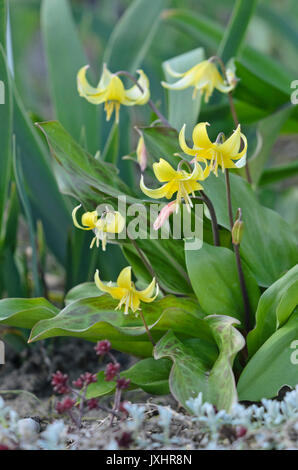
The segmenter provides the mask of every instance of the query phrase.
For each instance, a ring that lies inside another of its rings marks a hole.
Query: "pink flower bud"
[[[87,401],[87,405],[89,410],[98,409],[98,399],[94,398],[91,399]]]
[[[103,341],[99,341],[94,348],[95,350],[97,355],[102,356],[103,356],[109,352],[111,348],[111,343],[107,340],[101,340]]]
[[[68,375],[64,374],[60,371],[56,371],[53,375],[52,373],[52,379],[51,383],[55,392],[60,394],[64,394],[69,392],[69,388],[67,384],[68,380]]]
[[[165,222],[175,210],[176,208],[176,201],[172,201],[163,208],[160,212],[158,216],[153,225],[154,230],[157,230],[162,227],[162,226]]]
[[[123,390],[127,389],[129,386],[131,382],[130,379],[120,378],[117,381],[117,388]]]
[[[57,403],[56,407],[56,411],[60,414],[64,413],[66,411],[70,410],[75,404],[75,400],[71,399],[70,397],[66,397],[63,401]]]
[[[147,152],[143,136],[141,135],[139,139],[136,151],[137,155],[137,159],[140,166],[141,171],[144,172],[145,168],[146,170],[147,162]]]
[[[105,381],[112,381],[119,372],[120,368],[120,364],[119,363],[113,364],[115,363],[109,363],[106,368],[105,373]]]

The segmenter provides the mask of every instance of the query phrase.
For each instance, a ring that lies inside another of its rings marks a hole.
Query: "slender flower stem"
[[[230,91],[228,94],[229,104],[234,123],[237,128],[239,124],[239,121],[236,110],[232,94]],[[227,80],[227,76],[226,69],[225,65],[220,57],[216,56],[212,56],[209,60],[216,61],[218,62],[221,68],[223,74],[226,80]],[[245,169],[246,177],[247,181],[251,184],[252,182],[248,161],[246,161]]]
[[[128,233],[127,232],[127,236],[139,255],[145,267],[148,271],[152,277],[154,277],[157,281],[157,277],[155,272],[150,264],[147,260],[142,251],[137,244],[134,239],[130,237]],[[161,292],[165,295],[166,295],[166,291],[159,285],[159,288]]]
[[[250,329],[250,304],[244,276],[242,266],[239,249],[239,244],[233,243],[236,260],[238,274],[243,301],[244,307],[245,323],[245,328],[247,334]],[[231,232],[234,224],[233,216],[233,212],[231,198],[230,180],[229,175],[229,170],[225,169],[226,190],[227,196],[228,210]]]
[[[214,207],[211,201],[203,191],[200,191],[201,196],[197,196],[190,198],[193,199],[198,199],[204,202],[208,208],[211,220],[213,238],[214,246],[220,246],[220,241],[219,232],[216,214]]]
[[[173,128],[165,117],[157,108],[151,99],[149,99],[148,104],[151,108],[155,114],[156,114],[166,127]],[[143,94],[144,90],[142,87],[134,77],[129,72],[123,71],[118,71],[115,75],[119,76],[120,75],[126,76],[127,77],[137,85],[141,92],[142,92]]]
[[[148,336],[150,340],[151,344],[152,342],[153,347],[155,347],[155,343],[152,336],[148,326],[146,322],[142,311],[140,309],[139,313],[142,320]]]

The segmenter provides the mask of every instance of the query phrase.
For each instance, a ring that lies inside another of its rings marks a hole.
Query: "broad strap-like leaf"
[[[63,192],[73,196],[84,204],[93,206],[102,203],[104,197],[116,198],[120,195],[126,195],[129,202],[139,202],[130,198],[131,192],[127,186],[120,180],[116,167],[108,163],[95,159],[78,144],[58,121],[51,121],[49,122],[39,123],[38,126],[44,132],[53,156],[62,168],[57,173],[58,182]]]
[[[242,372],[237,387],[240,400],[258,401],[264,398],[271,398],[277,396],[279,390],[285,385],[292,387],[296,387],[298,380],[298,310],[296,309],[289,319],[283,326],[270,336],[267,340],[253,356],[248,363]]]
[[[134,73],[140,66],[153,40],[160,22],[160,16],[162,11],[167,5],[167,0],[154,0],[154,2],[149,2],[146,0],[134,0],[127,9],[115,27],[112,33],[105,51],[103,60],[108,66],[113,73],[119,70],[125,70]]]
[[[249,333],[247,338],[249,354],[253,355],[270,336],[281,326],[286,322],[298,304],[298,265],[296,265],[268,288],[262,295],[259,302],[256,314],[256,327]]]
[[[84,298],[70,303],[52,320],[46,320],[38,323],[31,332],[30,341],[34,341],[55,336],[73,336],[96,342],[96,341],[108,338],[115,349],[142,357],[151,356],[152,348],[141,319],[132,314],[126,315],[120,310],[114,310],[119,302],[104,294],[99,296]],[[207,342],[212,342],[212,337],[207,323],[203,321],[204,315],[198,307],[197,302],[189,298],[177,298],[173,296],[167,296],[152,303],[142,304],[142,311],[153,336],[157,340],[170,328],[183,337],[198,337]]]
[[[209,326],[212,332],[215,341],[219,350],[219,354],[212,367],[208,366],[204,360],[199,348],[195,350],[189,345],[184,344],[170,331],[159,341],[154,350],[154,357],[157,359],[164,357],[168,357],[172,359],[173,363],[169,381],[171,391],[174,396],[183,406],[187,407],[187,401],[191,398],[195,398],[201,392],[204,400],[213,404],[219,409],[226,409],[228,412],[237,400],[237,392],[232,367],[235,356],[243,347],[245,343],[243,337],[232,325],[239,322],[233,318],[226,316],[220,316],[214,315],[206,318],[205,321]]]
[[[59,311],[58,309],[44,298],[34,298],[30,299],[24,298],[11,298],[0,300],[0,323],[23,328],[32,328],[38,321],[48,319],[54,317]]]
[[[49,77],[50,90],[54,108],[55,116],[70,133],[74,137],[78,139],[84,139],[89,152],[94,153],[99,149],[99,108],[87,102],[84,98],[80,97],[77,88],[77,74],[80,68],[88,64],[88,60],[82,46],[77,33],[75,23],[73,19],[69,0],[43,0],[41,8],[41,28],[45,50],[45,55]]]
[[[219,355],[212,369],[208,378],[209,382],[209,400],[217,405],[218,409],[223,409],[230,410],[233,405],[237,402],[237,393],[234,375],[232,367],[236,354],[245,346],[245,340],[239,331],[232,325],[236,323],[234,318],[226,316],[211,315],[205,319],[210,327],[219,350]]]
[[[294,266],[298,260],[298,254],[296,241],[296,237],[288,223],[277,213],[260,205],[255,194],[249,185],[243,178],[231,174],[231,193],[233,213],[240,207],[242,211],[244,225],[243,236],[240,246],[240,253],[242,258],[245,262],[256,279],[259,285],[266,287],[270,286],[274,282],[286,271]],[[229,229],[229,223],[225,183],[223,175],[220,172],[218,177],[211,175],[204,182],[204,188],[206,193],[213,203],[219,224]]]
[[[209,315],[215,314],[220,315],[230,315],[242,322],[244,319],[244,308],[239,281],[236,262],[234,253],[229,248],[211,246],[204,242],[202,249],[196,250],[186,250],[185,253],[188,272],[194,290],[200,304],[204,311]],[[253,318],[258,302],[260,296],[260,292],[257,284],[249,269],[244,265],[243,267],[250,304],[251,318]]]

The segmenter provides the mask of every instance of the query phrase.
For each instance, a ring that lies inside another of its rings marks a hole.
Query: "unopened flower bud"
[[[241,209],[238,209],[235,222],[232,229],[232,241],[234,245],[239,245],[241,242],[243,234],[244,224],[242,220]]]
[[[143,135],[141,135],[139,139],[136,151],[138,163],[139,163],[141,171],[144,172],[145,168],[146,170],[147,162],[147,152]]]

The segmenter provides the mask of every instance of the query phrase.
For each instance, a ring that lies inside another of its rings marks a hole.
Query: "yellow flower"
[[[144,302],[149,303],[154,301],[158,294],[159,289],[154,278],[147,288],[141,291],[136,290],[135,286],[131,279],[131,267],[129,266],[121,271],[118,277],[116,286],[110,282],[106,284],[100,280],[98,270],[96,271],[94,279],[98,289],[109,294],[115,299],[119,300],[119,303],[115,310],[121,309],[122,305],[125,305],[124,313],[128,314],[130,309],[134,312],[140,309],[140,302]],[[156,289],[155,295],[153,296],[155,289]]]
[[[95,235],[90,244],[91,249],[96,241],[96,247],[99,247],[99,241],[102,240],[102,248],[104,252],[106,249],[107,237],[107,233],[120,233],[123,229],[125,224],[125,220],[119,212],[115,211],[116,212],[106,211],[100,218],[97,211],[87,212],[82,215],[81,221],[82,225],[79,224],[76,217],[76,214],[81,205],[77,205],[72,212],[72,217],[74,225],[78,228],[85,230],[94,230]]]
[[[150,189],[145,186],[143,176],[141,177],[140,186],[141,190],[149,197],[158,199],[164,197],[168,199],[172,198],[173,194],[177,192],[176,205],[176,212],[183,198],[188,208],[193,206],[189,194],[194,194],[195,190],[203,190],[202,184],[198,183],[198,180],[202,181],[208,177],[210,170],[207,164],[204,171],[199,164],[195,162],[193,171],[190,173],[181,169],[182,161],[180,163],[177,170],[174,170],[170,164],[162,158],[158,163],[153,163],[153,168],[155,175],[159,182],[165,182],[164,185],[157,189]]]
[[[213,143],[209,139],[206,127],[210,123],[204,122],[196,125],[194,128],[192,136],[194,145],[193,148],[188,147],[185,140],[185,124],[182,128],[179,135],[179,143],[184,153],[194,156],[199,161],[206,159],[211,161],[210,166],[212,171],[217,175],[218,165],[221,165],[223,172],[225,168],[242,168],[246,163],[247,141],[245,136],[240,129],[240,124],[229,138],[223,142],[219,142],[217,141]],[[241,142],[243,142],[243,148],[240,152]],[[232,161],[236,159],[236,163]]]
[[[193,97],[194,99],[199,89],[201,94],[205,94],[205,102],[208,102],[215,88],[223,93],[227,93],[235,87],[235,83],[226,83],[213,62],[209,60],[205,60],[183,73],[179,73],[172,70],[168,64],[166,65],[168,73],[174,77],[180,78],[181,79],[172,84],[162,82],[163,86],[171,90],[181,90],[193,85],[194,89]]]
[[[125,89],[123,83],[117,74],[112,74],[107,68],[104,63],[102,75],[97,87],[92,87],[89,83],[86,77],[86,72],[89,67],[88,65],[81,68],[77,75],[77,84],[79,94],[93,104],[98,104],[105,103],[105,109],[107,116],[107,120],[109,121],[115,108],[116,122],[119,123],[119,114],[120,104],[127,106],[142,105],[147,103],[150,97],[149,84],[149,80],[142,70],[137,71],[139,75],[138,83],[143,90],[142,92],[136,84],[129,89]]]

